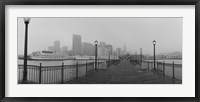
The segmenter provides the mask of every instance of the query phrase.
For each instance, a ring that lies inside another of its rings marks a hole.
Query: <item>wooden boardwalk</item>
[[[113,65],[104,70],[99,70],[90,72],[87,76],[81,77],[82,78],[71,80],[64,83],[69,84],[181,84],[182,82],[182,81],[177,79],[173,79],[170,77],[164,76],[160,74],[158,74],[154,71],[149,70],[145,69],[141,69],[139,66],[131,64],[129,61],[125,60],[124,60],[117,64],[118,65]]]

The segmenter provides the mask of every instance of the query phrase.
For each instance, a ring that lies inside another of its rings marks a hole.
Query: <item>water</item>
[[[85,61],[90,62],[94,62],[94,60],[71,60],[57,61],[46,61],[32,60],[28,60],[27,63],[29,65],[38,65],[39,66],[41,62],[43,66],[58,66],[62,65],[62,62],[64,62],[64,65],[75,65],[78,61],[79,64],[83,64],[87,62]],[[169,63],[172,64],[174,60],[174,64],[182,64],[182,60],[180,59],[165,59],[167,60],[155,60],[159,62],[163,62],[164,61],[165,63]],[[22,64],[22,66],[24,62],[23,61],[23,60],[18,60],[18,64]],[[152,61],[154,60],[150,60],[148,61]]]
[[[182,64],[182,59],[165,59],[163,60],[155,60],[159,62],[163,62],[164,61],[166,63],[172,64],[174,60],[174,64]],[[154,60],[150,60],[148,61],[152,61]]]
[[[174,64],[178,64],[182,65],[182,59],[165,59],[165,60],[156,60],[157,63],[157,61],[160,62],[162,62],[165,61],[163,62],[168,63],[168,65],[165,64],[165,75],[172,77],[173,75],[172,64],[174,61]],[[182,79],[182,66],[174,66],[175,70],[174,68],[175,78],[183,80]],[[157,66],[157,64],[156,62],[156,70],[157,68],[158,67],[160,67],[158,69],[163,71],[163,65],[161,64],[162,65]],[[149,66],[150,68],[148,69],[153,69],[153,63],[150,63]],[[144,68],[147,68],[148,66],[148,65],[146,62],[144,65]],[[152,62],[154,61],[152,60],[148,60]]]
[[[94,62],[94,60],[72,60],[56,61],[46,61],[32,60],[28,60],[27,63],[29,65],[35,65],[39,66],[41,62],[42,64],[42,66],[56,66],[54,67],[43,67],[41,70],[41,76],[39,76],[39,67],[33,67],[29,66],[27,70],[27,80],[29,80],[31,82],[39,83],[39,79],[41,79],[41,83],[43,84],[56,83],[61,83],[61,81],[67,81],[73,79],[77,77],[80,77],[85,76],[88,71],[93,70],[94,70],[94,65],[93,63],[91,64],[87,64],[87,68],[86,69],[86,65],[78,66],[78,68],[75,67],[77,66],[70,67],[70,68],[65,66],[62,70],[60,68],[62,67],[58,67],[62,65],[62,62],[64,62],[64,65],[73,65],[77,64],[77,61],[80,64],[86,64],[86,61],[88,62]],[[23,66],[19,66],[18,75],[18,80],[20,83],[23,78]],[[97,67],[97,69],[106,69],[106,63],[99,63]],[[23,61],[25,60],[18,60],[18,64],[21,65],[23,65]],[[99,61],[97,62],[103,62],[101,61],[103,60]]]
[[[93,62],[94,60],[71,60],[57,61],[46,61],[32,60],[28,60],[27,63],[27,65],[38,65],[39,66],[41,62],[42,64],[42,66],[61,66],[63,61],[64,63],[64,65],[74,65],[78,62],[80,64],[84,64],[87,62],[85,61],[89,62]],[[23,65],[24,61],[25,60],[18,60],[18,65]]]

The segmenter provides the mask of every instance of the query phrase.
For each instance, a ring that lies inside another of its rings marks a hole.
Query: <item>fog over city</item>
[[[141,47],[143,50],[143,54],[148,54],[153,55],[153,46],[152,41],[156,39],[156,53],[164,53],[171,52],[182,51],[182,18],[108,18],[104,18],[32,18],[29,24],[28,39],[28,54],[29,54],[35,51],[43,50],[47,50],[49,46],[53,45],[54,41],[60,41],[60,46],[67,46],[70,51],[72,48],[73,33],[81,36],[81,41],[90,43],[94,44],[95,40],[104,42],[108,44],[112,45],[113,49],[126,47],[127,51],[132,53],[139,52]],[[23,54],[24,50],[24,46],[25,26],[23,18],[18,18],[18,54]]]

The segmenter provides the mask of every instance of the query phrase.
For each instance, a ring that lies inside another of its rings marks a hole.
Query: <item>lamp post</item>
[[[154,39],[153,41],[154,53],[154,70],[156,70],[155,65],[155,47],[156,41]]]
[[[142,48],[140,48],[140,67],[142,63]]]
[[[24,18],[25,28],[25,37],[24,50],[24,64],[23,77],[22,83],[26,83],[27,79],[27,55],[28,41],[28,25],[30,21],[30,18]]]
[[[113,55],[112,59],[115,60],[115,52],[113,50]]]
[[[137,65],[137,52],[135,52],[135,62]]]
[[[109,49],[109,67],[111,65],[110,58],[110,53],[111,53]]]
[[[95,70],[97,70],[97,47],[98,41],[96,40],[94,41],[95,47]]]

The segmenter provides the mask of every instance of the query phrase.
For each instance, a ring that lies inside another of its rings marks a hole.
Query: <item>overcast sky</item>
[[[82,39],[82,42],[87,42],[94,43],[94,40],[103,41],[109,44],[113,45],[114,49],[118,47],[124,48],[123,47],[125,44],[127,51],[138,52],[138,54],[141,47],[143,50],[143,54],[153,54],[153,48],[152,41],[155,40],[157,41],[156,46],[156,54],[161,53],[178,51],[182,51],[182,18],[123,18],[118,18],[32,18],[29,24],[28,39],[28,53],[35,51],[43,50],[48,48],[48,46],[52,46],[54,41],[60,40],[61,46],[68,46],[68,49],[72,49],[72,35],[75,34],[81,35]],[[25,26],[23,18],[18,18],[18,53],[23,55],[24,49],[24,44]]]

